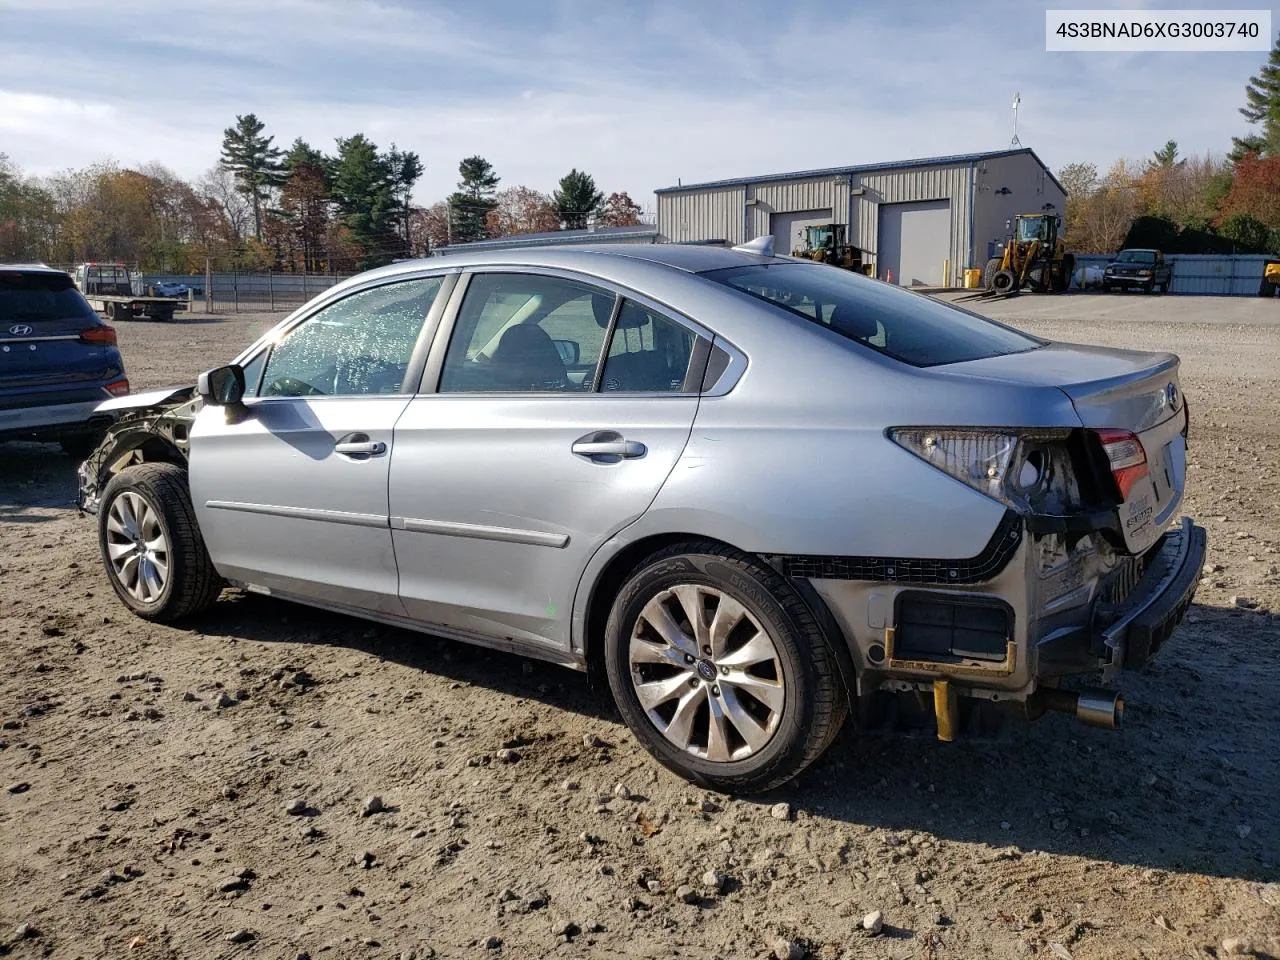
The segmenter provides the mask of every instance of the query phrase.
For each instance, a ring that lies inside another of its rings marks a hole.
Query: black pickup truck
[[[1139,288],[1145,293],[1166,293],[1171,282],[1172,266],[1166,261],[1161,251],[1150,249],[1126,249],[1119,252],[1115,259],[1105,267],[1101,290],[1108,292],[1115,288]]]

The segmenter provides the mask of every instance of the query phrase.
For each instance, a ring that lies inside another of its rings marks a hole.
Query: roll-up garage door
[[[944,262],[950,255],[951,219],[950,200],[886,204],[880,205],[879,220],[877,268],[880,279],[888,279],[890,269],[894,283],[905,286],[924,285],[934,286],[942,284]]]

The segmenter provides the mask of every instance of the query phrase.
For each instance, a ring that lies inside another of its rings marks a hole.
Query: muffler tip
[[[1124,701],[1121,694],[1104,690],[1086,690],[1079,693],[1076,703],[1075,715],[1078,720],[1089,725],[1112,729],[1119,727],[1122,721],[1124,709]]]

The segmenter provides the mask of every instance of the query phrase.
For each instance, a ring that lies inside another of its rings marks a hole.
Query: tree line
[[[220,160],[202,176],[188,182],[156,162],[129,169],[108,161],[43,177],[26,176],[6,155],[0,152],[0,260],[40,260],[61,265],[90,260],[123,261],[147,271],[189,273],[206,269],[346,273],[428,253],[441,246],[508,235],[582,228],[588,225],[625,226],[640,224],[641,208],[623,191],[605,196],[588,173],[573,168],[550,195],[524,185],[499,189],[501,179],[483,156],[462,159],[457,189],[447,198],[425,206],[413,203],[413,190],[425,170],[420,156],[393,143],[384,151],[362,133],[336,139],[334,152],[328,155],[299,138],[283,150],[255,114],[245,114],[224,130]]]
[[[1239,110],[1253,130],[1242,137],[1235,137],[1226,156],[1180,157],[1177,141],[1171,140],[1144,161],[1118,160],[1101,176],[1095,164],[1079,162],[1066,165],[1056,173],[1068,193],[1065,215],[1066,240],[1070,248],[1083,252],[1111,252],[1125,247],[1156,248],[1168,253],[1266,253],[1280,256],[1280,43],[1278,39],[1261,71],[1246,84],[1245,105]]]

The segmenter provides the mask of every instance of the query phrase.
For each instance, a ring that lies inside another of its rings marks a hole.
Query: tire
[[[1001,268],[1001,258],[992,258],[987,261],[984,267],[982,275],[982,289],[989,290],[993,289],[993,280],[995,275]]]
[[[1109,282],[1104,281],[1101,285],[1101,289],[1103,293],[1111,293],[1113,288]]]
[[[1019,292],[1019,285],[1018,278],[1013,271],[1001,269],[996,272],[992,279],[992,289],[995,293],[1003,295],[1013,295]]]
[[[1053,292],[1063,293],[1068,292],[1075,269],[1075,260],[1073,255],[1065,254],[1057,270],[1054,274]]]
[[[1155,287],[1154,280],[1143,284],[1141,289],[1144,295],[1151,295]]]
[[[129,467],[116,474],[105,487],[98,512],[99,546],[107,576],[120,599],[139,617],[159,622],[173,622],[206,610],[217,598],[224,584],[211,562],[196,521],[185,468],[167,463],[145,463]],[[150,549],[142,558],[137,557],[139,540],[129,534],[137,533]],[[154,576],[143,576],[149,568]]]
[[[666,768],[704,787],[732,794],[769,790],[795,777],[827,749],[848,715],[848,696],[835,657],[810,609],[782,577],[753,557],[712,541],[690,541],[659,551],[643,562],[621,588],[614,601],[606,627],[606,671],[615,702],[638,741]],[[708,629],[692,629],[691,606],[704,624],[714,624],[716,615],[724,610],[736,625],[716,641]],[[724,721],[712,723],[713,706]],[[671,643],[652,624],[660,622]],[[693,637],[699,633],[704,644],[700,649]],[[637,687],[648,685],[644,701]]]

